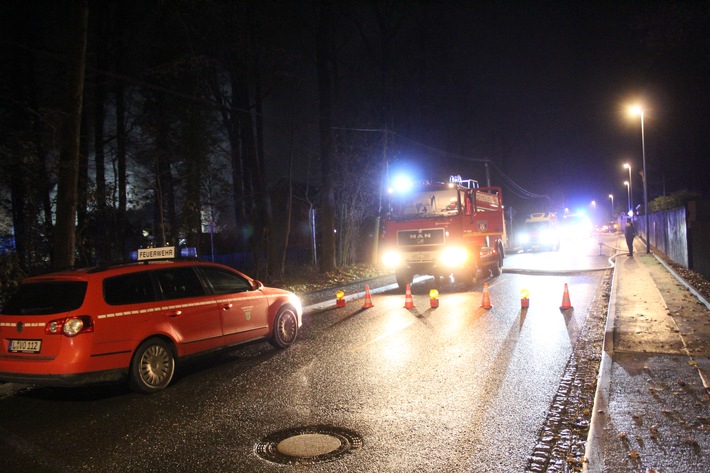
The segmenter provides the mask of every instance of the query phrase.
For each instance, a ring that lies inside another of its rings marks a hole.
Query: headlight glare
[[[382,260],[383,265],[389,267],[396,267],[400,265],[401,261],[401,254],[396,251],[387,251],[383,253]]]
[[[446,247],[442,252],[440,258],[440,263],[448,267],[458,267],[463,265],[467,261],[468,257],[468,253],[466,249],[461,247]]]

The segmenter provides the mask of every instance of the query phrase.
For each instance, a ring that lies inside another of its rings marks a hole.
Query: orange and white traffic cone
[[[564,283],[564,288],[562,304],[560,307],[560,310],[567,310],[572,308],[571,302],[570,301],[570,297],[567,283]]]
[[[346,303],[345,299],[345,295],[344,291],[340,290],[336,293],[336,307],[345,307]]]
[[[370,308],[374,307],[371,298],[369,287],[369,285],[365,285],[365,298],[363,306],[363,309]]]
[[[491,309],[492,307],[490,300],[489,292],[488,287],[488,283],[484,283],[483,297],[482,298],[481,308],[487,309]]]
[[[410,286],[408,283],[406,287],[405,303],[404,308],[408,308],[407,309],[416,307],[414,305],[414,304],[411,292]]]

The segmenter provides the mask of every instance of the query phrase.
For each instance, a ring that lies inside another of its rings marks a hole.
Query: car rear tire
[[[162,390],[169,385],[173,377],[175,370],[175,357],[171,348],[167,342],[158,338],[154,338],[145,341],[138,347],[132,359],[129,377],[129,385],[134,391],[142,393],[149,394]]]
[[[285,307],[280,309],[275,318],[272,334],[269,340],[269,343],[276,348],[287,348],[293,344],[297,337],[299,329],[298,324],[298,317],[295,311],[289,307]]]

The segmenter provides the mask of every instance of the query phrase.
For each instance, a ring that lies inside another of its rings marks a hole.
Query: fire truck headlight
[[[458,267],[462,265],[467,261],[468,257],[468,253],[466,249],[461,247],[446,247],[442,252],[440,258],[440,263],[445,266],[450,267]]]
[[[530,239],[530,238],[529,234],[525,233],[523,233],[519,235],[520,241],[523,244],[529,243]]]
[[[389,267],[396,267],[400,265],[402,258],[400,253],[396,251],[385,251],[382,256],[382,262],[384,266]]]

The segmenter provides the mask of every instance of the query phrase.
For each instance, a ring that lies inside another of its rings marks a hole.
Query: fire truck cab
[[[412,282],[414,275],[433,275],[438,283],[442,278],[452,275],[457,281],[472,282],[485,272],[489,272],[496,276],[500,274],[503,262],[505,230],[501,188],[497,187],[480,187],[477,181],[451,175],[449,182],[426,182],[390,193],[389,211],[384,219],[381,238],[381,260],[384,265],[394,269],[399,287],[403,289]]]

